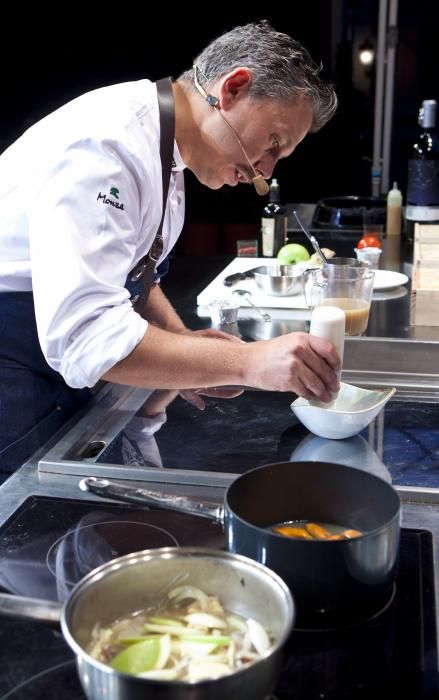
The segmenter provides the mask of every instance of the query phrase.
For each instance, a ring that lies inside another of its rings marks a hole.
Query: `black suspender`
[[[163,251],[163,242],[162,229],[165,215],[173,157],[175,132],[175,117],[174,102],[171,77],[167,77],[156,82],[160,117],[160,154],[162,166],[162,181],[163,199],[161,220],[154,240],[149,251],[139,262],[129,275],[130,280],[134,282],[143,278],[142,292],[139,300],[142,304],[146,302],[152,282],[156,263]]]

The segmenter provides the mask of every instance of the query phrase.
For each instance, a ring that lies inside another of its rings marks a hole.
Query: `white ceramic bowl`
[[[338,396],[332,403],[326,404],[316,401],[311,402],[302,398],[298,398],[291,404],[291,408],[297,417],[311,432],[320,437],[335,439],[344,439],[357,434],[367,426],[374,419],[381,409],[394,394],[397,389],[391,388],[380,390],[369,390],[347,384],[342,382]]]

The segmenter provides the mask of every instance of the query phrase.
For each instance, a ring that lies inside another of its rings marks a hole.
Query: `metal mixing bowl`
[[[266,294],[274,296],[290,296],[304,293],[303,280],[303,269],[297,265],[274,265],[272,266],[262,266],[258,267],[253,270],[253,276],[258,287]]]

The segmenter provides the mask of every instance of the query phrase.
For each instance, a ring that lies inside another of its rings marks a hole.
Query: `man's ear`
[[[252,71],[245,67],[240,67],[233,70],[233,71],[222,78],[219,85],[219,96],[220,108],[226,111],[230,109],[237,99],[247,95],[252,81]]]

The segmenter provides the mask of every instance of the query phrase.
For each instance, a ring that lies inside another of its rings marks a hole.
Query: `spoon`
[[[294,210],[293,213],[300,227],[307,237],[313,247],[315,251],[319,256],[323,263],[327,263],[327,258],[323,253],[316,239],[304,225],[303,225],[298,216],[296,210]]]
[[[248,303],[259,313],[265,322],[271,322],[271,316],[267,313],[263,312],[259,307],[255,305],[251,299],[251,293],[244,289],[235,289],[232,293],[246,298]]]

